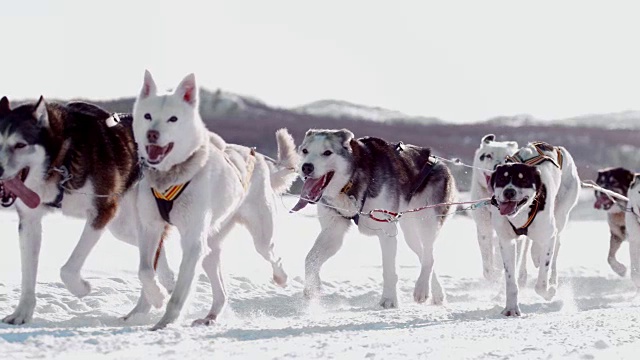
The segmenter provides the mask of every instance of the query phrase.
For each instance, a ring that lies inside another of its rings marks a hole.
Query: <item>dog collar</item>
[[[190,181],[183,184],[174,185],[170,187],[163,192],[158,191],[154,188],[151,188],[151,191],[156,201],[157,206],[160,214],[164,221],[171,224],[170,217],[170,213],[173,207],[173,203],[182,193],[186,188],[189,185]]]
[[[554,147],[557,155],[557,161],[544,153],[542,149],[543,142],[536,142],[531,144],[535,148],[538,153],[538,155],[528,159],[523,159],[518,153],[511,156],[506,157],[507,162],[521,163],[534,166],[539,164],[545,161],[549,161],[558,168],[562,170],[563,162],[563,156],[561,151],[558,147]]]

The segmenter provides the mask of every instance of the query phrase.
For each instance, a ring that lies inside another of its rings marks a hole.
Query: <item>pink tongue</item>
[[[507,202],[499,203],[499,210],[501,215],[508,215],[512,213],[515,209],[517,205],[517,203],[513,201],[509,201]]]
[[[16,178],[11,178],[13,179],[5,180],[4,184],[7,190],[14,194],[26,205],[30,208],[34,208],[38,207],[40,203],[40,199],[38,195],[23,184],[23,182]]]
[[[319,197],[319,193],[322,189],[321,187],[324,180],[324,176],[317,179],[307,178],[304,182],[303,187],[301,191],[299,202],[289,211],[292,212],[298,211],[303,208],[311,201],[317,201]]]
[[[149,156],[150,160],[157,160],[163,156],[164,154],[164,148],[156,145],[148,145],[146,149]]]
[[[608,204],[610,200],[606,197],[603,196],[599,197],[598,197],[594,205],[595,208],[597,209],[601,209],[604,205]]]

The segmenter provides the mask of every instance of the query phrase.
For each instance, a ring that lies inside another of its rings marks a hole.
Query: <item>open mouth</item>
[[[501,215],[506,216],[512,215],[516,214],[521,206],[525,204],[528,200],[530,198],[526,197],[519,201],[520,202],[514,201],[510,201],[498,202],[498,208],[500,212]]]
[[[162,162],[165,157],[169,154],[173,147],[173,141],[167,145],[163,147],[158,145],[152,144],[146,145],[146,151],[148,155],[147,162],[152,165],[156,165]]]
[[[18,198],[27,206],[32,209],[38,207],[40,203],[40,196],[23,184],[29,174],[29,168],[25,166],[17,175],[12,178],[3,180],[0,181],[0,204],[4,207],[8,207],[14,204],[14,203]]]
[[[291,211],[297,211],[305,207],[309,203],[315,203],[321,199],[323,190],[327,187],[331,180],[334,175],[334,171],[331,171],[321,177],[317,178],[305,177],[303,187],[301,191],[300,198],[298,202]]]
[[[600,194],[597,198],[595,203],[594,204],[594,208],[599,209],[609,210],[614,204],[614,203],[608,196],[604,194]]]

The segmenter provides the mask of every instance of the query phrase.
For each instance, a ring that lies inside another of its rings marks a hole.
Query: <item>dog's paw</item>
[[[62,268],[60,272],[60,276],[67,289],[75,296],[79,298],[83,298],[91,292],[91,285],[87,281],[83,279],[78,272],[70,272]]]
[[[443,305],[446,301],[446,296],[444,292],[442,291],[438,292],[433,292],[432,295],[431,304],[436,305]]]
[[[287,283],[288,277],[286,273],[283,269],[280,263],[278,262],[276,266],[274,266],[273,271],[273,280],[275,284],[281,287],[286,287]]]
[[[550,286],[546,289],[540,286],[536,286],[535,290],[537,294],[544,298],[547,302],[548,301],[552,300],[556,293],[556,289],[555,286]]]
[[[619,275],[619,276],[624,277],[626,276],[627,269],[626,266],[616,261],[617,262],[610,262],[610,265],[613,271]]]
[[[154,307],[158,308],[162,307],[164,300],[166,296],[165,294],[155,281],[151,283],[143,283],[143,287],[144,295],[149,303]]]
[[[197,319],[192,322],[192,327],[199,326],[209,326],[215,323],[217,316],[212,314],[208,314],[205,318],[199,319]]]
[[[175,311],[167,310],[164,315],[157,324],[152,327],[150,331],[155,331],[160,330],[165,328],[170,324],[174,322],[178,317],[179,316],[179,312]]]
[[[418,303],[422,303],[426,302],[429,296],[429,291],[430,291],[428,283],[423,281],[418,280],[416,283],[414,291],[414,301]]]
[[[398,308],[398,301],[397,297],[387,297],[383,296],[379,302],[379,304],[382,308],[387,309],[393,309]]]
[[[127,321],[131,319],[136,317],[145,315],[149,313],[151,306],[148,302],[144,301],[138,301],[138,302],[134,308],[126,315],[121,318],[123,321]]]
[[[304,290],[303,291],[303,295],[307,300],[315,299],[319,297],[321,292],[321,288],[317,286],[305,286]]]
[[[522,315],[518,306],[516,306],[512,308],[510,307],[505,307],[505,309],[500,313],[504,316],[509,317],[519,317]]]
[[[7,324],[16,325],[22,325],[31,321],[32,319],[35,307],[35,303],[34,306],[19,305],[13,313],[3,318],[2,322]]]

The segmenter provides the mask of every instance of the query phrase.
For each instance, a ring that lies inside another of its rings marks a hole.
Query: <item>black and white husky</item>
[[[90,252],[107,227],[118,239],[136,245],[136,227],[130,219],[136,217],[135,202],[135,187],[140,171],[131,125],[131,115],[123,115],[117,125],[109,127],[108,120],[112,115],[97,107],[86,103],[46,104],[42,97],[36,104],[27,104],[11,109],[7,97],[0,99],[0,198],[3,206],[8,207],[15,203],[19,216],[19,232],[22,269],[22,291],[20,301],[14,313],[4,318],[3,322],[11,324],[24,324],[32,319],[36,302],[35,289],[39,255],[42,237],[42,217],[58,207],[66,215],[87,219],[82,235],[72,254],[61,270],[61,277],[70,292],[80,298],[90,293],[90,284],[80,276],[81,268]],[[163,251],[159,251],[155,259],[162,283],[169,291],[173,286],[173,274],[169,268]],[[166,229],[161,229],[157,239],[166,234]],[[65,172],[62,179],[59,172]],[[68,180],[63,185],[60,180]]]
[[[521,236],[527,236],[532,242],[531,255],[534,265],[540,269],[534,291],[547,300],[552,299],[556,294],[557,276],[556,265],[560,241],[559,236],[568,221],[570,212],[577,203],[580,184],[576,166],[570,153],[564,147],[554,147],[542,142],[528,144],[510,158],[511,163],[499,165],[490,177],[490,185],[494,193],[492,221],[498,237],[505,270],[506,290],[506,307],[501,313],[506,316],[521,316],[518,301],[517,264],[526,260],[517,251],[516,242],[525,240]]]
[[[343,242],[344,236],[353,220],[362,234],[378,236],[382,252],[383,272],[383,289],[380,305],[385,308],[395,308],[398,304],[396,285],[398,280],[396,270],[397,233],[394,223],[377,222],[359,214],[376,209],[383,209],[395,212],[431,205],[452,202],[455,190],[454,181],[448,168],[433,158],[430,149],[409,145],[391,144],[382,139],[369,137],[356,139],[350,130],[309,130],[299,148],[302,158],[298,171],[305,180],[300,199],[292,211],[297,211],[309,203],[318,203],[318,214],[322,230],[305,260],[305,296],[314,296],[320,289],[320,270],[323,264],[338,251]],[[433,244],[451,206],[439,206],[401,217],[399,223],[409,247],[416,253],[421,263],[421,271],[414,290],[414,300],[421,303],[427,300],[431,291],[433,303],[443,303],[445,295],[434,269]]]
[[[164,226],[169,223],[177,227],[180,234],[183,256],[175,286],[164,315],[153,329],[163,328],[178,317],[188,295],[195,273],[196,265],[204,254],[202,265],[211,283],[213,297],[210,313],[193,324],[209,324],[216,320],[226,302],[226,293],[221,276],[220,261],[222,240],[235,224],[243,224],[252,236],[256,250],[273,266],[273,281],[283,286],[287,279],[280,260],[274,253],[272,237],[274,222],[274,195],[286,191],[297,176],[295,168],[298,158],[292,138],[285,129],[277,131],[278,160],[271,160],[247,147],[225,143],[220,137],[208,131],[198,112],[198,90],[193,73],[186,76],[172,93],[158,94],[156,85],[150,73],[146,72],[142,89],[134,106],[133,123],[134,135],[139,147],[139,153],[148,166],[139,185],[137,206],[140,214],[140,261],[139,276],[142,283],[142,295],[138,304],[130,314],[149,312],[150,306],[161,307],[165,296],[154,277],[153,264],[154,249],[158,246],[158,240]]]

